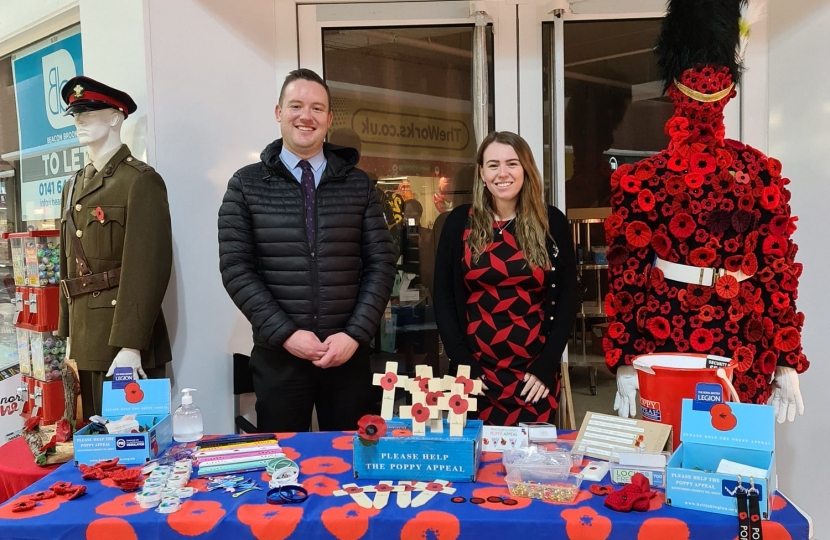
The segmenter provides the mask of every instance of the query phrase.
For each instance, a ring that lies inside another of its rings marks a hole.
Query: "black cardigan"
[[[470,205],[462,205],[453,210],[447,218],[442,231],[436,255],[434,307],[437,326],[446,352],[450,360],[450,373],[456,373],[458,365],[469,365],[472,378],[482,377],[484,371],[473,357],[468,343],[466,305],[469,292],[464,283],[462,262],[464,255],[463,235],[469,218]],[[548,241],[548,254],[553,268],[546,273],[546,291],[544,324],[540,333],[546,336],[546,342],[538,359],[533,363],[528,371],[549,386],[553,384],[555,375],[560,369],[560,359],[567,345],[577,311],[577,285],[574,247],[567,219],[559,209],[548,205],[549,227],[555,242]]]

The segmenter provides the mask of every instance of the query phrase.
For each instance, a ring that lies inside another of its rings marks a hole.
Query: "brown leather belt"
[[[66,298],[69,299],[80,295],[97,292],[110,289],[118,286],[120,282],[121,267],[116,269],[95,274],[86,275],[71,279],[61,280],[60,284],[61,290]]]
[[[63,294],[68,299],[85,294],[96,293],[116,287],[120,284],[121,268],[93,274],[87,261],[81,240],[77,233],[77,229],[72,216],[72,206],[75,183],[81,172],[81,171],[72,176],[65,187],[67,198],[65,217],[72,246],[80,274],[78,278],[60,280],[60,287]]]

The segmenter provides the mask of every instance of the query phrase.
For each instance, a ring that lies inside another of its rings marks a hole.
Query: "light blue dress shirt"
[[[280,155],[280,160],[293,175],[297,181],[301,183],[302,173],[302,168],[298,165],[301,158],[295,155],[283,146]],[[319,153],[307,160],[311,166],[315,181],[315,187],[318,187],[327,162],[322,149]]]

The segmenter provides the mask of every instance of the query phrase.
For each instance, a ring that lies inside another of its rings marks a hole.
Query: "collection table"
[[[387,506],[381,510],[362,508],[348,496],[333,496],[345,484],[371,485],[376,482],[354,479],[351,466],[353,434],[347,432],[280,434],[280,441],[286,454],[300,466],[300,480],[310,494],[304,504],[280,505],[266,504],[267,475],[262,471],[245,475],[256,479],[264,491],[252,491],[234,499],[230,493],[206,490],[207,479],[190,480],[197,492],[175,513],[165,515],[139,506],[132,493],[124,493],[110,481],[84,481],[74,464],[66,463],[0,507],[0,539],[53,540],[57,539],[126,540],[203,538],[242,539],[411,539],[564,538],[586,540],[636,539],[641,540],[732,540],[738,537],[738,518],[673,508],[664,504],[661,493],[648,512],[617,513],[603,506],[603,498],[588,491],[590,483],[584,481],[574,504],[559,504],[519,498],[513,507],[498,502],[470,503],[472,497],[511,497],[504,481],[501,454],[485,453],[476,483],[454,483],[455,495],[467,499],[455,504],[449,494],[438,493],[420,508],[399,508],[395,494],[390,494]],[[811,519],[782,495],[776,494],[771,521],[763,521],[764,540],[810,540],[812,531]],[[58,497],[40,501],[34,510],[23,513],[11,513],[11,506],[20,499],[49,487],[60,480],[87,486],[87,493],[74,501]]]

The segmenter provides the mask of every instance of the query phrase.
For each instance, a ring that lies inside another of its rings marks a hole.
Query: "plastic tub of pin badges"
[[[510,473],[513,469],[520,468],[532,468],[546,471],[550,473],[565,476],[569,473],[573,465],[572,459],[569,453],[561,451],[546,451],[538,446],[531,446],[517,449],[504,451],[502,460],[506,473]]]
[[[571,474],[563,475],[547,471],[543,469],[525,468],[515,468],[506,475],[505,480],[512,496],[526,498],[543,500],[549,502],[570,503],[576,499],[583,478],[582,474]]]

